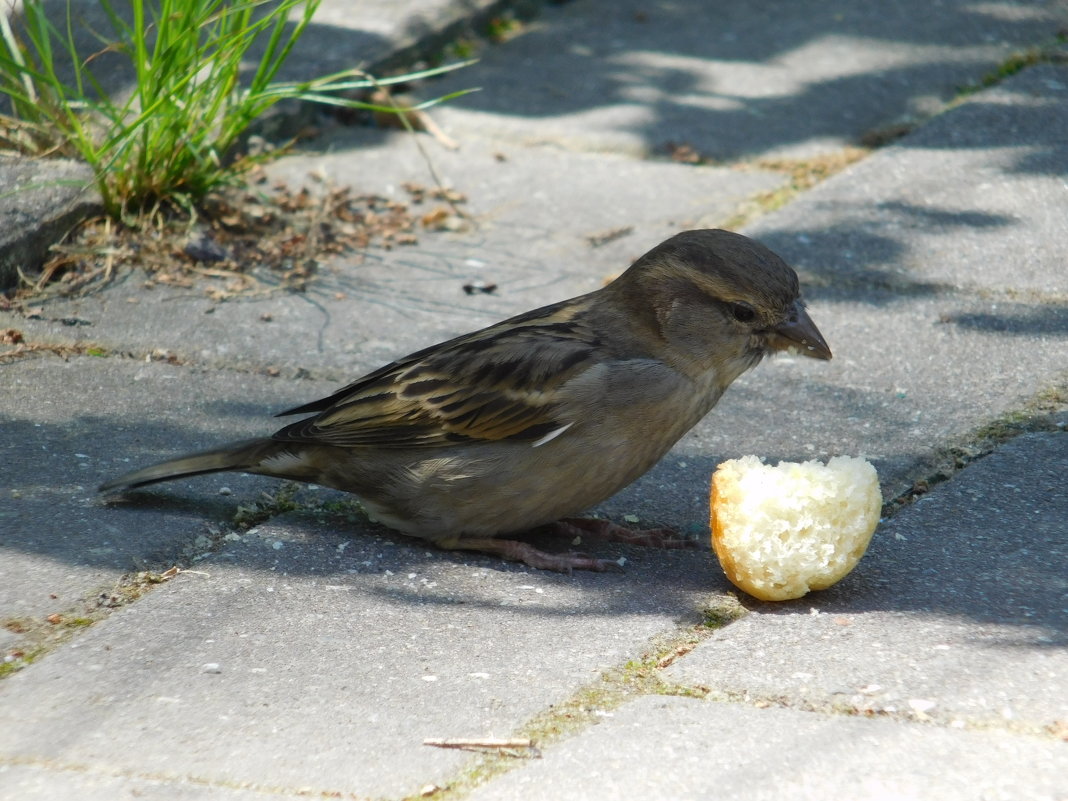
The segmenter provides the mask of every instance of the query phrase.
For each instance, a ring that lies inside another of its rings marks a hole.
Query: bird
[[[710,412],[733,381],[773,352],[791,350],[821,360],[831,359],[831,350],[805,308],[796,272],[768,247],[743,235],[717,228],[679,232],[648,251],[615,279],[595,291],[526,312],[402,357],[360,378],[328,396],[282,412],[278,416],[305,416],[267,437],[232,443],[137,470],[102,484],[99,491],[109,494],[172,479],[222,471],[238,471],[318,484],[354,493],[373,520],[442,548],[481,551],[543,570],[618,570],[618,562],[578,553],[550,553],[510,537],[551,523],[604,535],[607,526],[574,517],[603,501],[651,469],[681,437]],[[640,532],[631,539],[642,544],[670,545],[660,531],[643,538]]]

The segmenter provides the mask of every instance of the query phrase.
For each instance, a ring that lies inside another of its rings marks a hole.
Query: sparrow
[[[357,494],[370,517],[402,533],[427,540],[442,548],[482,551],[551,571],[610,570],[618,563],[581,554],[552,554],[504,536],[565,520],[605,500],[652,468],[671,447],[713,408],[732,382],[772,352],[792,349],[816,359],[831,359],[831,350],[806,311],[795,271],[767,247],[741,234],[707,228],[678,233],[643,255],[615,280],[593,292],[527,312],[411,354],[371,372],[329,396],[278,414],[307,416],[267,437],[229,444],[134,471],[101,485],[106,494],[177,478],[220,471],[239,471],[323,485]],[[632,541],[665,545],[657,536],[643,539],[638,533]],[[592,532],[597,526],[585,521],[577,527]]]

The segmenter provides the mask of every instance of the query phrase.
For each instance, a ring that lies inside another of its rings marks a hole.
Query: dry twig
[[[504,755],[518,757],[537,758],[541,756],[540,752],[529,738],[425,738],[422,743],[427,746],[465,750],[484,751],[496,751]]]

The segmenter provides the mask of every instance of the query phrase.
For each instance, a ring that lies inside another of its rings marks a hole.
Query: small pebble
[[[222,672],[221,667],[219,663],[207,663],[202,666],[201,672],[205,673],[214,674],[218,674]]]
[[[910,699],[908,702],[909,707],[915,712],[921,714],[931,710],[936,706],[936,702],[929,699],[918,699]]]

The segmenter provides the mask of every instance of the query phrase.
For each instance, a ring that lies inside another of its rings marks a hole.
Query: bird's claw
[[[436,546],[445,549],[456,549],[476,551],[493,554],[510,561],[520,562],[534,568],[569,574],[576,570],[586,570],[596,572],[623,572],[623,567],[619,560],[601,559],[582,553],[553,554],[543,551],[527,543],[511,540],[488,537],[473,538],[458,537],[435,541]]]
[[[677,532],[667,528],[647,529],[632,529],[602,519],[580,518],[566,518],[553,525],[559,533],[570,536],[587,536],[603,540],[639,546],[670,549],[692,548],[699,546],[696,540],[680,536]]]

